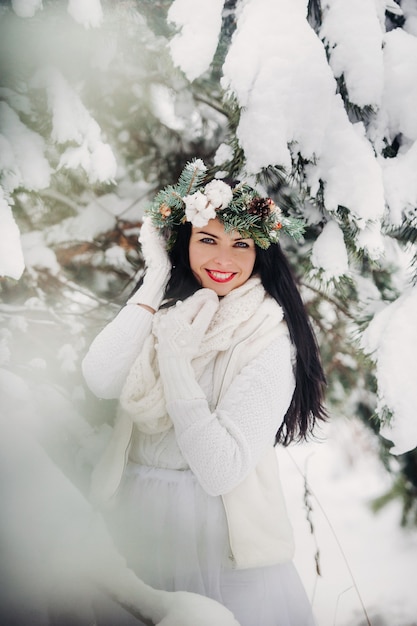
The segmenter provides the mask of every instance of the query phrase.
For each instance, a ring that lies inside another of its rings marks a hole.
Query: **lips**
[[[207,270],[205,270],[207,274],[214,282],[221,283],[227,283],[231,281],[234,277],[237,274],[233,272],[223,272],[211,270],[205,269]]]

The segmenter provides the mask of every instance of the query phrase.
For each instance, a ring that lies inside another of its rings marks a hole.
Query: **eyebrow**
[[[215,239],[219,239],[219,237],[213,234],[206,231],[205,231],[200,230],[195,233],[198,235],[203,234]],[[238,238],[234,238],[233,241],[240,241],[249,239],[251,238],[240,237],[236,237]]]

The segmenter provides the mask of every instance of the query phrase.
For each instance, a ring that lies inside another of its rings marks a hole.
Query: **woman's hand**
[[[166,273],[170,272],[171,268],[171,264],[169,258],[166,248],[166,241],[158,229],[154,226],[150,217],[149,216],[145,216],[142,223],[139,238],[142,253],[148,272],[155,271]]]
[[[160,322],[156,330],[158,342],[158,352],[159,360],[173,357],[190,361],[197,355],[202,340],[219,305],[219,301],[215,292],[209,289],[200,289],[183,303],[179,302],[167,312]]]
[[[143,305],[149,310],[154,311],[158,309],[164,296],[166,286],[170,277],[171,269],[171,263],[166,248],[166,241],[152,222],[150,217],[146,216],[143,221],[139,237],[142,253],[145,263],[146,271],[142,285],[128,300],[126,304],[138,304]]]

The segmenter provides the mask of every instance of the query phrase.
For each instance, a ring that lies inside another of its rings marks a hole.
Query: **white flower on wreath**
[[[280,207],[278,206],[272,201],[271,210],[271,214],[273,215],[277,222],[278,222],[281,220],[282,216],[282,211]]]
[[[191,223],[196,227],[201,227],[206,225],[210,219],[214,219],[216,216],[215,206],[209,202],[207,197],[200,190],[190,195],[186,196],[182,198],[185,204],[185,210],[186,220]]]
[[[205,190],[205,194],[210,203],[217,209],[222,209],[227,207],[231,201],[233,197],[233,193],[231,187],[227,184],[220,180],[214,180],[206,185]]]

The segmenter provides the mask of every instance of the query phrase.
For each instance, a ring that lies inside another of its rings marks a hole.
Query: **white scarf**
[[[132,367],[127,378],[120,397],[120,411],[130,418],[139,430],[148,434],[160,433],[170,428],[172,423],[166,409],[162,383],[159,373],[158,361],[155,346],[158,326],[162,318],[169,319],[172,308],[159,310],[154,316],[152,331]],[[223,352],[239,341],[244,325],[259,309],[265,300],[272,300],[263,287],[259,277],[253,277],[220,300],[218,308],[199,346],[198,354],[191,362],[198,382],[205,369],[217,356],[219,352]],[[181,304],[184,310],[192,296]],[[276,322],[280,321],[278,316]]]

